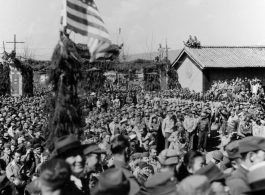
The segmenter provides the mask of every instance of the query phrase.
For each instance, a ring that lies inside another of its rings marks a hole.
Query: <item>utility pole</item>
[[[167,38],[166,40],[166,49],[165,47],[166,55],[167,60],[168,58],[168,50],[172,48],[168,48],[167,43]]]
[[[168,50],[172,48],[168,48],[167,41],[167,37],[166,39],[166,49],[165,47],[166,54],[166,58],[168,62]],[[168,89],[168,76],[167,73],[165,78],[166,80],[166,84],[165,89]],[[166,67],[166,72],[170,71],[169,70],[169,64],[167,64]]]
[[[5,45],[3,40],[3,49],[5,52]]]
[[[14,34],[14,42],[5,42],[8,43],[14,43],[14,51],[16,54],[16,43],[26,43],[24,42],[16,42],[16,34]]]

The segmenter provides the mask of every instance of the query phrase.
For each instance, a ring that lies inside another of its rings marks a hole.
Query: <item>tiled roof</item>
[[[185,47],[184,48],[177,58],[173,63],[173,66],[180,58],[185,52],[195,61],[199,64],[202,69],[207,67],[216,68],[225,68],[248,67],[265,67],[265,46],[244,46],[240,47],[228,46],[202,46],[198,48]]]

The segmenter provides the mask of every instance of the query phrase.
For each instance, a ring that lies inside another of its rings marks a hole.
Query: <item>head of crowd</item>
[[[218,195],[265,194],[265,143],[264,92],[260,80],[256,79],[238,79],[215,81],[206,93],[198,93],[185,89],[180,89],[148,92],[143,90],[127,93],[92,93],[80,96],[84,124],[79,135],[67,135],[55,139],[53,152],[47,149],[43,129],[48,124],[47,115],[44,111],[45,93],[39,87],[35,97],[22,97],[0,96],[0,129],[1,133],[0,146],[0,194],[22,194],[63,195],[67,194],[118,195],[136,195],[141,194],[164,195]]]

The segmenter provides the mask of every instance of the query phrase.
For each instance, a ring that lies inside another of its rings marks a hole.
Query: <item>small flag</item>
[[[93,0],[63,0],[63,7],[61,17],[61,23],[63,27],[67,27],[67,29],[75,32],[84,36],[88,37],[88,41],[87,44],[91,55],[90,62],[97,58],[102,57],[107,53],[111,43],[109,36],[108,30],[107,30],[96,5]]]

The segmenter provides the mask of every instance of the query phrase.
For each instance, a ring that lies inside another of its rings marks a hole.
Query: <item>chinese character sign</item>
[[[11,89],[11,95],[14,96],[21,96],[22,94],[22,78],[21,74],[17,69],[10,66],[10,73]]]

